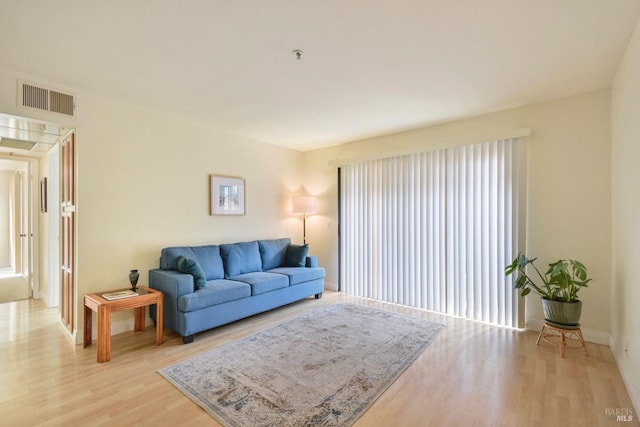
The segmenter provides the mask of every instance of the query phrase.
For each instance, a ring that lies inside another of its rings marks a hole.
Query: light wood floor
[[[85,349],[72,344],[57,321],[57,309],[47,309],[41,301],[29,300],[0,304],[0,426],[217,426],[216,421],[159,375],[156,370],[246,336],[322,306],[342,300],[411,315],[446,324],[446,328],[424,352],[357,422],[357,426],[638,426],[638,413],[634,411],[634,422],[619,422],[607,414],[607,409],[632,409],[630,400],[608,347],[588,343],[590,358],[579,350],[568,351],[565,359],[560,359],[556,348],[546,345],[535,346],[537,334],[500,328],[422,311],[349,297],[327,291],[322,300],[309,299],[197,335],[194,343],[185,346],[177,335],[165,329],[165,343],[156,348],[153,326],[140,333],[128,332],[112,337],[112,362],[97,364],[95,344]]]

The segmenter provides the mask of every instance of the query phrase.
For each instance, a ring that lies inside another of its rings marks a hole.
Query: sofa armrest
[[[195,291],[193,275],[185,274],[172,270],[153,269],[149,271],[149,285],[151,288],[159,290],[165,294],[173,297],[177,300],[181,296],[191,293]]]
[[[195,292],[193,275],[188,274],[184,274],[171,270],[154,269],[149,271],[149,286],[154,289],[161,291],[164,295],[163,300],[163,319],[165,327],[175,330],[178,328],[178,300],[181,296]],[[156,321],[156,307],[153,305],[149,307],[150,317]]]
[[[318,260],[317,256],[313,255],[308,255],[306,258],[305,268],[306,267],[313,268],[318,267]]]

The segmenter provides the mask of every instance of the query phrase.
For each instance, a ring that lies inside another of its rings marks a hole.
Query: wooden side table
[[[98,332],[97,343],[97,363],[107,362],[111,360],[111,313],[125,310],[134,309],[134,331],[144,331],[145,317],[145,307],[153,304],[157,305],[156,336],[156,345],[161,345],[163,341],[163,295],[160,291],[144,286],[138,286],[139,295],[117,300],[108,300],[102,297],[103,294],[117,291],[110,291],[86,294],[84,298],[84,348],[92,344],[92,311],[97,313]]]

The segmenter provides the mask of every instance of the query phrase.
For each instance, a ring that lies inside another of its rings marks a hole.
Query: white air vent
[[[17,96],[18,106],[63,114],[68,116],[75,117],[75,96],[69,93],[65,93],[56,89],[35,84],[20,80],[18,80]]]

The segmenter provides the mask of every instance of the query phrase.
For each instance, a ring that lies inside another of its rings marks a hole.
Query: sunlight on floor
[[[29,298],[30,296],[28,281],[26,277],[22,275],[13,273],[15,272],[9,267],[7,268],[0,268],[0,303],[5,302]]]

